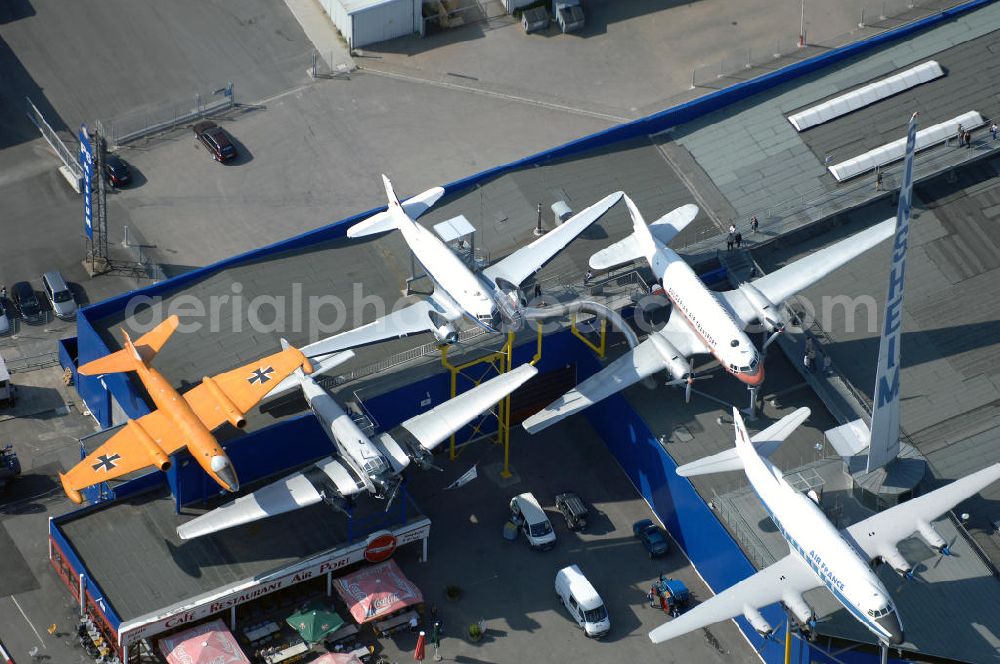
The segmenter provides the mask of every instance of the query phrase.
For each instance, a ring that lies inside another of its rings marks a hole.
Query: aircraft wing
[[[231,420],[223,401],[216,393],[216,389],[235,406],[240,417],[249,411],[275,387],[294,371],[308,361],[299,349],[291,347],[247,364],[241,367],[204,380],[197,386],[183,394],[184,399],[207,428],[211,430]]]
[[[530,433],[536,433],[620,391],[661,370],[669,369],[669,360],[652,335],[660,335],[686,358],[694,354],[709,352],[707,348],[696,338],[684,324],[677,322],[680,316],[671,316],[667,324],[662,330],[653,333],[641,343],[610,363],[600,371],[582,382],[564,395],[524,421],[524,427]]]
[[[483,275],[493,283],[499,278],[507,281],[516,286],[543,267],[546,263],[561,251],[578,235],[602,216],[621,199],[623,192],[619,191],[609,195],[575,215],[563,224],[510,255],[483,270]]]
[[[959,503],[976,494],[1000,478],[1000,462],[924,495],[906,501],[846,528],[844,533],[871,558],[878,556],[882,548],[895,545],[900,541],[907,538],[922,526],[926,526]]]
[[[778,305],[881,242],[893,236],[896,222],[895,218],[891,218],[776,270],[751,282],[754,287],[771,302]],[[746,326],[757,318],[755,310],[739,290],[732,290],[719,294]]]
[[[426,412],[410,418],[400,425],[416,438],[420,445],[427,450],[431,450],[482,413],[492,407],[526,382],[538,372],[533,365],[524,364],[511,371],[495,377],[457,396]]]
[[[159,411],[154,411],[136,420],[130,420],[98,448],[61,477],[65,489],[76,491],[150,466],[159,465],[147,451],[147,447],[143,440],[143,434],[147,435],[168,455],[184,447],[186,443],[169,416]]]
[[[435,329],[431,314],[439,315],[450,321],[456,317],[453,313],[443,310],[427,299],[423,299],[391,313],[372,322],[313,343],[302,348],[303,353],[310,358],[316,358],[322,361],[322,357],[343,350],[367,345],[390,339],[395,339],[419,333],[427,333]]]
[[[742,615],[746,609],[759,609],[782,600],[786,594],[801,594],[822,585],[820,581],[804,562],[795,554],[791,554],[709,599],[686,611],[681,615],[650,631],[648,635],[652,643],[660,643],[704,627]]]
[[[208,512],[179,526],[176,533],[183,539],[190,539],[299,509],[322,502],[324,493],[316,487],[331,483],[338,494],[345,496],[360,492],[361,488],[335,458],[327,457],[305,470],[292,474]]]

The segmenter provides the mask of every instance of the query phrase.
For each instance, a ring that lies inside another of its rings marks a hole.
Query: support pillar
[[[757,419],[757,406],[759,386],[748,386],[749,398],[749,406],[747,412],[747,418],[749,421],[753,421]]]

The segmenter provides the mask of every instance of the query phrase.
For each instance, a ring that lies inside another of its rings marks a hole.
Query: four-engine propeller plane
[[[65,493],[75,503],[82,503],[81,489],[151,466],[166,472],[171,466],[169,455],[186,447],[205,472],[226,491],[235,492],[240,488],[234,466],[211,432],[227,422],[238,428],[245,426],[245,415],[276,385],[299,367],[307,374],[313,371],[312,363],[297,349],[290,347],[236,369],[211,377],[205,377],[199,385],[181,395],[150,363],[178,327],[178,316],[170,316],[155,328],[133,342],[123,328],[124,348],[79,367],[79,374],[92,375],[135,371],[157,409],[138,419],[129,419],[120,430],[68,472],[60,476]]]
[[[802,597],[806,591],[825,586],[847,610],[885,644],[900,645],[904,639],[903,627],[892,598],[870,565],[876,561],[886,562],[902,576],[912,576],[912,567],[898,549],[898,543],[916,533],[931,547],[944,555],[951,555],[947,543],[931,524],[950,509],[1000,479],[1000,462],[924,495],[906,501],[839,531],[811,499],[789,486],[780,471],[766,459],[810,413],[808,408],[798,409],[751,438],[737,409],[733,409],[736,455],[720,454],[679,467],[676,472],[683,477],[743,468],[758,498],[790,547],[789,555],[648,633],[655,644],[743,614],[759,634],[770,635],[773,629],[759,612],[761,608],[781,601],[803,626],[815,624],[815,614]]]
[[[648,226],[632,200],[625,194],[625,201],[633,222],[634,234],[591,256],[590,266],[595,269],[606,269],[641,257],[645,259],[661,283],[674,308],[666,325],[635,347],[524,422],[526,431],[535,433],[661,370],[666,370],[670,377],[668,384],[686,385],[688,399],[695,375],[689,358],[698,354],[712,354],[724,369],[749,386],[759,386],[764,378],[763,357],[744,330],[756,322],[770,333],[764,351],[785,328],[780,309],[786,300],[872,247],[892,236],[896,219],[889,219],[735,289],[720,293],[709,290],[686,262],[665,245],[695,218],[699,208],[689,204],[675,210]]]

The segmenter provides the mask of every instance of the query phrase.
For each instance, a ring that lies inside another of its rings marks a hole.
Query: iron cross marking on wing
[[[100,455],[96,458],[98,462],[92,465],[93,471],[102,470],[106,472],[116,467],[117,461],[121,458],[120,454],[116,453],[109,456],[105,454]]]
[[[247,381],[251,384],[258,383],[262,384],[271,380],[269,374],[274,371],[273,367],[269,366],[265,368],[259,368],[253,371]]]

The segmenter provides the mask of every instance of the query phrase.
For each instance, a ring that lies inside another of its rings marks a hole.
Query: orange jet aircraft
[[[277,384],[301,366],[307,375],[313,371],[311,363],[298,349],[291,347],[237,369],[211,377],[204,377],[199,385],[181,395],[171,385],[150,363],[178,326],[178,316],[171,316],[134,343],[124,330],[124,349],[78,367],[79,374],[90,375],[135,371],[157,407],[154,411],[136,420],[129,419],[119,431],[67,473],[60,476],[66,494],[76,504],[82,503],[81,489],[152,465],[163,471],[170,469],[169,455],[186,447],[205,472],[227,491],[238,492],[239,482],[231,462],[211,432],[227,421],[240,429],[246,424],[245,415]]]

